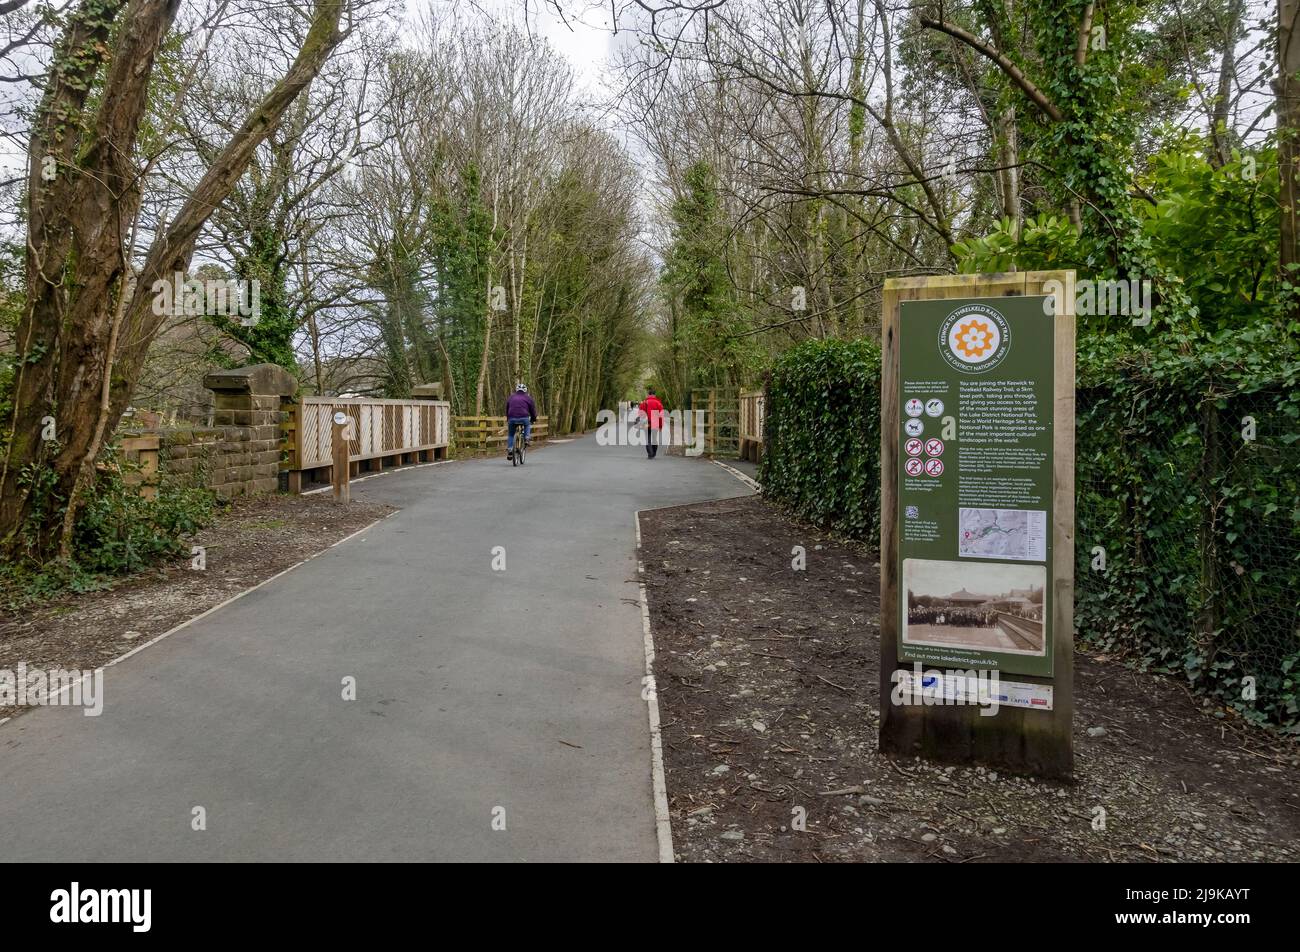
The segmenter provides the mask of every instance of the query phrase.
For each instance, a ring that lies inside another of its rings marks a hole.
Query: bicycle
[[[513,448],[510,455],[512,466],[522,466],[525,462],[525,429],[522,425],[517,428]],[[509,430],[509,424],[507,424],[507,435]]]

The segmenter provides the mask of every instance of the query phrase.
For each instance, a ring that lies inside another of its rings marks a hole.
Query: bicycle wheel
[[[525,459],[525,447],[523,438],[521,433],[517,446],[517,450],[519,462],[519,465],[524,465]]]

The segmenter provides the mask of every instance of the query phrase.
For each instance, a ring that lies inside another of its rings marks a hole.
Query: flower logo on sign
[[[964,373],[984,373],[1000,364],[1009,350],[1010,328],[1004,316],[993,307],[982,302],[974,302],[959,307],[948,315],[939,328],[938,342],[941,355],[949,365]],[[935,415],[942,412],[942,402],[938,402]]]
[[[966,358],[974,360],[981,357],[992,348],[992,334],[988,325],[977,320],[972,320],[959,327],[958,333],[955,343],[955,349],[959,350]]]

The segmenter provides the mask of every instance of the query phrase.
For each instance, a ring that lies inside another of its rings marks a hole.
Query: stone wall
[[[214,426],[208,427],[187,426],[127,431],[122,436],[156,435],[159,439],[158,468],[162,480],[176,484],[208,488],[224,499],[276,490],[278,485],[281,444],[282,403],[292,398],[297,388],[297,379],[276,365],[261,364],[207,374],[202,383],[215,394]]]

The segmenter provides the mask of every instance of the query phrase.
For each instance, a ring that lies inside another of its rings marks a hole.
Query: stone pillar
[[[282,399],[293,397],[299,387],[296,378],[279,366],[272,364],[259,364],[206,374],[202,384],[215,394],[214,426],[223,430],[224,440],[219,449],[224,473],[211,473],[210,487],[225,497],[272,491],[277,488],[281,448]]]

